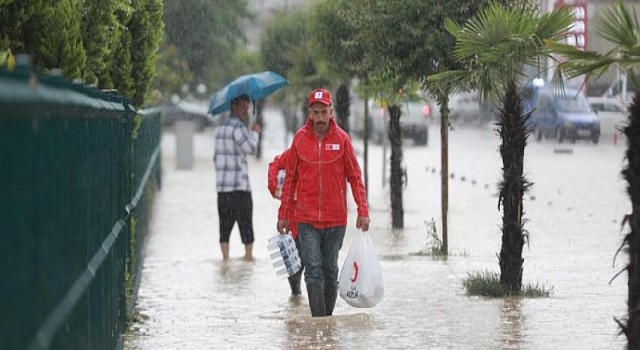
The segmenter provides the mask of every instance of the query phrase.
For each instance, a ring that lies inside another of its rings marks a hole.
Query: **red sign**
[[[571,35],[568,36],[566,40],[568,44],[583,50],[587,49],[588,30],[587,29],[588,20],[587,11],[587,0],[556,0],[554,7],[556,9],[563,7],[568,7],[574,10],[575,19],[571,31]]]

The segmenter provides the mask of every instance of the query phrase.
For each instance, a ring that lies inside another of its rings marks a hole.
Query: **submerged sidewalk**
[[[618,270],[611,267],[611,259],[620,242],[614,220],[624,209],[623,187],[614,172],[602,168],[619,166],[619,149],[576,145],[574,154],[555,166],[564,166],[569,179],[543,178],[548,164],[558,160],[549,145],[533,143],[528,150],[532,155],[527,166],[535,181],[538,200],[527,200],[528,229],[533,233],[529,249],[525,248],[525,283],[541,283],[554,288],[554,296],[543,299],[485,299],[465,296],[460,282],[471,270],[499,270],[495,253],[500,250],[499,216],[493,183],[500,168],[496,137],[489,131],[457,130],[451,135],[451,169],[459,177],[452,179],[450,206],[450,246],[453,253],[446,261],[412,254],[424,249],[427,238],[426,220],[439,217],[439,178],[433,169],[439,162],[439,147],[435,136],[429,147],[405,147],[405,160],[409,166],[409,182],[405,193],[405,231],[391,231],[387,188],[381,187],[381,147],[371,146],[369,199],[372,219],[371,233],[379,253],[385,280],[385,299],[373,309],[353,309],[338,298],[334,317],[311,319],[305,295],[291,299],[287,280],[278,280],[267,256],[267,239],[275,233],[277,203],[266,190],[268,162],[284,149],[285,138],[280,114],[268,110],[262,161],[249,157],[254,206],[255,262],[245,262],[237,226],[230,239],[231,260],[222,263],[218,242],[218,221],[213,163],[213,129],[197,134],[194,139],[195,163],[192,170],[175,169],[175,135],[170,131],[163,133],[163,186],[156,198],[146,248],[137,308],[137,318],[125,340],[126,349],[533,349],[619,349],[624,343],[612,318],[624,316],[625,279],[607,282]],[[341,264],[355,235],[355,213],[352,207],[340,260]],[[591,173],[581,169],[598,156],[602,167]],[[460,173],[473,177],[461,182]],[[593,186],[590,198],[582,195]],[[438,135],[433,127],[430,135]]]

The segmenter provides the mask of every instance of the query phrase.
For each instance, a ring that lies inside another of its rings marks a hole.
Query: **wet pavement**
[[[242,261],[243,249],[236,226],[231,237],[231,260],[223,264],[218,244],[218,224],[213,163],[213,129],[197,134],[194,140],[195,160],[193,170],[176,170],[175,137],[169,129],[163,136],[163,188],[157,195],[151,221],[136,312],[137,319],[126,336],[125,349],[537,349],[621,349],[625,345],[613,317],[624,318],[626,297],[626,273],[609,283],[610,279],[627,263],[623,253],[613,260],[624,234],[619,223],[630,207],[621,175],[624,145],[580,143],[559,145],[554,141],[530,142],[525,155],[525,176],[534,183],[523,204],[531,241],[523,254],[525,260],[523,282],[553,288],[552,297],[537,299],[490,299],[466,296],[461,285],[468,272],[499,271],[497,256],[501,242],[501,215],[497,207],[497,184],[502,166],[498,151],[499,137],[490,129],[456,129],[450,133],[450,181],[449,246],[452,254],[446,261],[411,254],[425,249],[428,238],[426,221],[434,219],[440,229],[440,154],[438,125],[432,125],[428,148],[405,143],[404,161],[408,170],[408,184],[404,194],[405,230],[398,232],[391,231],[388,186],[382,186],[382,146],[370,148],[369,187],[372,226],[370,231],[380,256],[385,282],[385,299],[373,309],[354,309],[338,298],[334,316],[320,319],[310,317],[306,296],[290,299],[288,283],[277,278],[267,255],[267,239],[275,233],[278,202],[270,197],[266,187],[268,162],[286,146],[282,118],[276,111],[267,111],[263,160],[250,159],[256,238],[253,263]],[[344,247],[340,256],[341,264],[355,235],[355,207],[350,197],[351,208]],[[357,151],[362,149],[362,141],[354,140]]]

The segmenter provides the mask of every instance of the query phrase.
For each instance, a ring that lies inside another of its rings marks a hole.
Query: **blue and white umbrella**
[[[285,78],[271,71],[244,75],[239,77],[214,94],[211,99],[208,112],[213,115],[219,114],[229,110],[231,100],[246,93],[252,101],[263,99],[289,83]]]

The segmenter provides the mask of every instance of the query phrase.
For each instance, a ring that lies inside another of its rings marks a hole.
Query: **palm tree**
[[[640,349],[640,165],[640,94],[638,94],[638,82],[636,78],[640,68],[640,25],[636,13],[632,13],[621,0],[616,5],[604,11],[596,23],[598,34],[614,45],[613,49],[603,54],[592,51],[582,51],[568,45],[555,43],[548,46],[555,52],[564,56],[568,59],[558,67],[569,77],[575,77],[585,74],[589,76],[600,76],[612,66],[616,66],[626,72],[636,93],[629,107],[629,113],[628,122],[623,131],[627,138],[626,165],[622,172],[623,176],[628,183],[627,191],[631,201],[632,212],[624,219],[629,222],[630,230],[622,242],[629,254],[629,263],[625,268],[628,274],[628,313],[626,322],[616,319],[628,341],[628,349]]]
[[[522,279],[523,265],[522,250],[528,236],[523,227],[523,196],[531,184],[523,177],[523,164],[524,152],[529,131],[526,126],[530,113],[524,114],[521,82],[525,76],[524,71],[526,66],[539,66],[540,58],[548,55],[548,51],[543,42],[546,38],[553,41],[563,39],[567,34],[573,18],[572,13],[567,9],[560,9],[543,15],[536,7],[529,5],[522,5],[515,7],[506,7],[494,2],[462,26],[448,20],[445,25],[456,39],[454,58],[461,61],[466,60],[471,62],[467,70],[449,71],[431,76],[427,79],[441,86],[447,86],[454,91],[460,91],[474,85],[483,100],[500,100],[500,105],[497,125],[497,131],[502,141],[500,149],[503,165],[503,177],[500,184],[498,207],[503,209],[502,226],[502,244],[499,256],[500,274],[500,284],[511,294],[519,294],[522,289]]]

